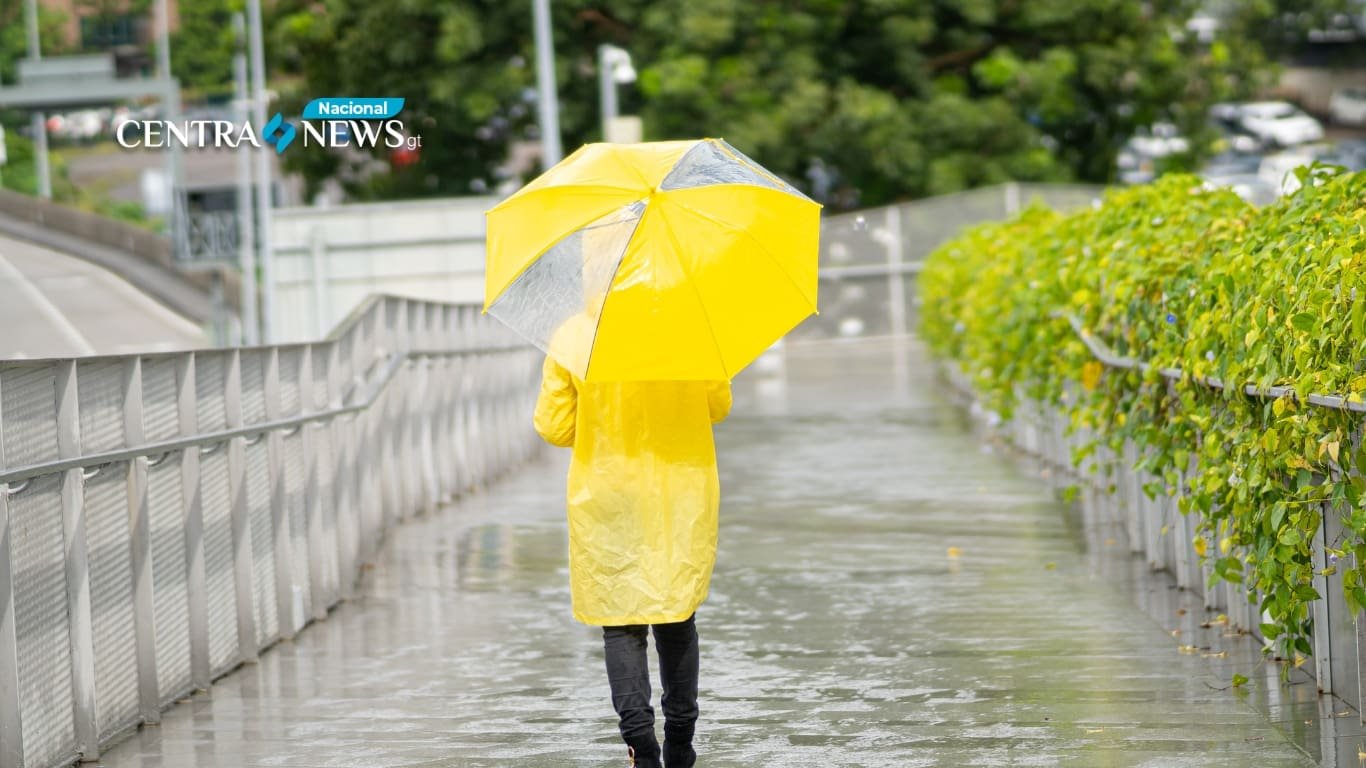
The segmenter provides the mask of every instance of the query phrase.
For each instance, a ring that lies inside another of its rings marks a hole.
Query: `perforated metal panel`
[[[245,350],[241,353],[241,401],[244,424],[260,423],[266,420],[264,385],[264,359],[267,351]]]
[[[257,646],[262,647],[279,638],[279,626],[277,609],[272,515],[271,514],[267,444],[263,441],[246,449],[246,479],[253,558],[253,588],[257,625]]]
[[[143,419],[145,436],[149,442],[157,442],[171,439],[179,434],[179,423],[177,401],[177,367],[175,358],[144,358],[142,369],[143,409]]]
[[[57,457],[56,422],[55,369],[52,364],[13,364],[0,366],[0,422],[3,426],[3,439],[6,463],[10,468],[37,464]]]
[[[310,410],[316,411],[325,409],[328,405],[328,387],[331,365],[330,346],[318,346],[313,349],[311,362],[312,372],[312,381],[308,383],[310,399],[308,403]]]
[[[96,360],[77,363],[79,411],[82,452],[89,454],[115,449],[124,446],[122,410],[123,380],[123,360]]]
[[[85,498],[96,681],[96,717],[99,736],[105,738],[136,723],[139,713],[128,495],[128,464],[122,463],[103,468],[96,476],[86,481]]]
[[[36,479],[29,487],[11,499],[12,564],[15,571],[15,605],[24,765],[50,766],[75,756],[70,644],[59,476]]]
[[[228,467],[226,451],[220,451],[200,457],[200,472],[204,533],[203,538],[206,581],[210,667],[215,676],[235,667],[240,659],[236,613],[237,600],[233,569]]]
[[[168,461],[149,471],[149,511],[151,530],[155,627],[154,638],[159,697],[163,703],[172,701],[191,689],[186,539],[180,468]]]
[[[197,415],[199,429],[204,432],[216,432],[226,429],[225,386],[227,365],[226,356],[222,354],[198,353],[195,362],[195,384],[197,404]]]
[[[300,377],[302,361],[305,348],[300,347],[279,350],[279,385],[281,408],[281,413],[283,417],[297,416],[301,411],[302,395],[301,391],[302,383]]]
[[[285,498],[292,548],[293,583],[300,589],[305,617],[311,614],[311,591],[309,565],[310,554],[307,535],[306,482],[306,467],[303,449],[303,438],[300,432],[283,440]]]

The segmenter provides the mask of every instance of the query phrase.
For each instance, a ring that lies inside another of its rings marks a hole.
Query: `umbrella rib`
[[[593,224],[611,213],[610,210],[606,213],[597,215],[581,223],[576,224],[561,236],[551,242],[531,257],[527,261],[499,292],[497,296],[490,298],[486,297],[485,304],[488,308],[504,295],[510,287],[514,284],[549,251],[572,235],[590,228]]]
[[[594,328],[593,338],[588,353],[588,358],[585,364],[583,380],[588,380],[597,347],[597,337],[607,310],[607,302],[611,295],[611,289],[630,249],[630,245],[640,224],[644,217],[643,214],[635,220],[630,236],[626,237],[626,243],[618,260],[607,286]]]
[[[720,226],[739,233],[751,242],[755,248],[769,258],[805,300],[806,293],[787,268],[769,249],[750,232],[744,228],[723,220],[681,201],[674,199],[672,203],[694,215],[712,222]],[[811,301],[813,312],[817,309]],[[754,186],[752,185],[734,185],[738,186]]]
[[[718,356],[718,360],[727,381],[731,378],[713,324],[694,277],[685,264],[681,255],[682,247],[671,226],[666,221],[665,229],[675,246],[674,254],[676,263],[687,278],[704,318]]]

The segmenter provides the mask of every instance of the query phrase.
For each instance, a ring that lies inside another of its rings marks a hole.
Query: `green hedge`
[[[1240,386],[1210,388],[1205,378],[1258,387],[1289,386],[1297,393],[1342,395],[1358,403],[1366,382],[1366,175],[1301,169],[1300,191],[1266,208],[1253,209],[1227,190],[1209,190],[1191,176],[1168,176],[1150,185],[1113,191],[1097,206],[1068,216],[1035,207],[1012,220],[975,227],[932,253],[920,278],[923,335],[936,353],[957,362],[986,404],[1008,418],[1021,396],[1066,408],[1074,426],[1086,426],[1117,451],[1129,439],[1142,448],[1140,465],[1162,479],[1146,491],[1177,495],[1181,512],[1199,517],[1194,549],[1211,562],[1215,577],[1250,584],[1272,622],[1260,628],[1284,658],[1310,653],[1311,603],[1315,599],[1312,542],[1323,514],[1341,515],[1347,533],[1329,549],[1329,573],[1340,571],[1351,608],[1366,606],[1362,564],[1366,557],[1366,450],[1359,446],[1363,415],[1305,404],[1293,397],[1249,397]],[[1154,364],[1147,372],[1104,367],[1084,344],[1071,321],[1117,353]],[[1185,375],[1172,384],[1155,372],[1158,367],[1179,367]],[[1076,396],[1060,398],[1069,386]]]

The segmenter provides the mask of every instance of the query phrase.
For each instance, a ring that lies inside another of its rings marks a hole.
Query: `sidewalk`
[[[1336,748],[1355,759],[1355,736],[1334,737],[1309,684],[1279,690],[1251,640],[1198,629],[1201,618],[1161,581],[1139,574],[1121,543],[1106,538],[1093,550],[1042,482],[978,440],[933,382],[917,346],[895,372],[885,342],[790,347],[785,389],[776,374],[752,371],[738,384],[735,414],[718,432],[723,492],[721,546],[711,597],[698,614],[704,654],[698,764],[707,768],[817,766],[1309,766]],[[192,700],[109,752],[101,764],[113,768],[222,768],[244,766],[487,767],[626,766],[607,695],[600,632],[570,619],[562,497],[565,455],[553,456],[467,501],[396,530],[358,599]],[[1235,669],[1254,678],[1245,693],[1227,687]],[[1182,653],[1182,645],[1211,646],[1209,651]]]

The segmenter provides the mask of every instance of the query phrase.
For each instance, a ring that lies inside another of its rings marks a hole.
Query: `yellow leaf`
[[[1329,441],[1325,444],[1328,452],[1331,458],[1334,462],[1338,461],[1340,446],[1340,441]]]
[[[1160,531],[1160,535],[1164,536],[1168,533],[1169,529],[1169,525],[1163,525]]]
[[[1223,537],[1219,543],[1219,547],[1221,555],[1225,555],[1230,551],[1232,544],[1230,537]]]
[[[1049,562],[1045,564],[1046,570],[1056,570],[1057,566],[1055,562]]]
[[[1300,654],[1296,654],[1294,661],[1294,666],[1297,668],[1302,666],[1306,662],[1307,658]]]
[[[947,548],[947,555],[949,559],[957,559],[961,557],[962,551],[959,547],[952,546]]]
[[[1088,362],[1083,365],[1081,375],[1081,382],[1084,389],[1088,391],[1094,390],[1099,384],[1103,371],[1103,365],[1098,361],[1093,361]]]
[[[1193,541],[1193,547],[1198,556],[1203,557],[1206,555],[1207,547],[1207,541],[1201,536],[1196,536]]]

